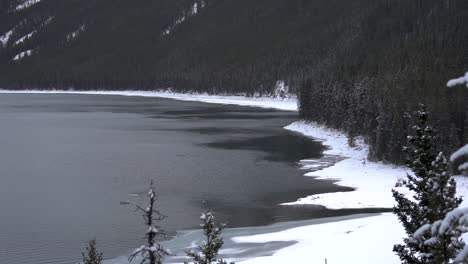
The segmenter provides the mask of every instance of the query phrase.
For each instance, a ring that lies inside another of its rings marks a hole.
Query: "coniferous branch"
[[[203,234],[205,238],[201,245],[197,246],[197,251],[191,250],[186,252],[187,256],[191,258],[193,264],[225,264],[229,263],[222,259],[218,259],[219,251],[222,247],[224,243],[223,239],[221,236],[222,232],[226,226],[226,224],[216,225],[214,215],[208,210],[203,212],[200,218],[202,222],[201,226],[203,230]],[[184,262],[187,264],[190,262]]]
[[[421,240],[426,236],[433,237],[443,237],[451,234],[468,233],[468,208],[458,208],[451,211],[446,214],[443,219],[423,225],[414,233],[414,238]],[[466,145],[461,148],[451,155],[450,160],[454,162],[461,159],[468,159],[468,145]],[[468,263],[468,246],[466,245],[461,251],[457,253],[456,257],[452,259],[453,263]],[[464,76],[450,80],[447,84],[448,87],[452,87],[458,85],[468,85],[468,71]],[[464,173],[468,173],[468,163],[466,162],[458,166],[458,170]]]
[[[433,130],[429,124],[429,115],[423,104],[417,114],[418,122],[413,128],[415,134],[408,137],[408,146],[403,149],[408,155],[408,166],[414,174],[408,174],[406,179],[399,182],[396,187],[405,187],[412,192],[412,196],[408,197],[394,188],[392,192],[397,204],[394,208],[394,212],[403,226],[408,236],[402,244],[395,245],[393,249],[403,263],[423,263],[448,264],[464,246],[461,237],[461,233],[457,230],[440,235],[436,235],[428,233],[419,233],[417,237],[413,234],[422,226],[441,219],[449,212],[457,208],[463,200],[456,196],[456,182],[448,172],[448,161],[442,153],[435,154],[435,138],[433,134]]]
[[[83,252],[82,255],[82,260],[83,264],[101,264],[103,259],[103,254],[99,252],[98,251],[96,247],[96,240],[94,239],[92,240],[90,240],[88,245],[86,248],[86,253]]]
[[[140,255],[141,259],[142,257],[141,264],[161,264],[163,259],[167,256],[171,254],[158,242],[158,238],[166,238],[166,233],[156,224],[160,221],[167,217],[163,215],[155,208],[157,199],[154,185],[151,180],[150,189],[147,194],[149,198],[149,205],[145,208],[139,205],[135,205],[136,209],[134,210],[141,212],[144,220],[144,223],[147,228],[147,230],[144,237],[146,241],[145,245],[143,245],[136,249],[129,257],[129,261],[131,262]]]

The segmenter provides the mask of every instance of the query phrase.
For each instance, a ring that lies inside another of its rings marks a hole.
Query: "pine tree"
[[[192,259],[192,264],[227,264],[227,262],[221,259],[218,259],[219,250],[223,247],[224,242],[221,236],[222,231],[225,227],[225,224],[221,224],[220,226],[216,226],[213,214],[209,210],[201,214],[202,224],[199,225],[203,228],[203,233],[206,239],[202,244],[197,247],[199,252],[195,252],[194,250],[188,251],[186,252],[188,256]]]
[[[411,198],[394,189],[392,192],[397,204],[394,208],[394,212],[398,217],[408,235],[403,244],[394,245],[393,251],[397,253],[402,263],[430,263],[439,264],[448,263],[464,245],[460,238],[461,233],[456,231],[432,237],[429,233],[414,237],[415,232],[422,226],[441,219],[449,212],[457,208],[462,200],[456,196],[456,182],[448,172],[448,163],[442,152],[435,156],[434,151],[435,140],[432,129],[428,122],[429,115],[424,106],[417,112],[418,122],[413,128],[415,132],[415,136],[408,136],[408,146],[404,148],[408,158],[407,164],[414,174],[408,175],[406,179],[398,183],[396,187],[405,187],[414,193]]]
[[[149,204],[146,208],[136,205],[136,210],[141,212],[147,227],[147,231],[145,235],[146,243],[137,249],[130,255],[129,260],[131,262],[138,256],[142,256],[141,264],[161,264],[165,256],[169,255],[169,252],[165,249],[162,246],[157,240],[158,237],[162,237],[165,238],[165,233],[156,223],[166,218],[155,207],[156,200],[156,195],[155,188],[152,181],[150,187],[148,194],[149,200],[150,198]]]
[[[101,264],[103,259],[102,254],[103,256],[103,254],[97,251],[96,244],[96,240],[94,239],[92,240],[90,240],[88,245],[86,248],[86,253],[82,253],[82,260],[83,264]]]
[[[444,236],[448,234],[459,233],[464,233],[468,232],[468,207],[463,208],[458,208],[449,212],[440,220],[422,226],[415,232],[414,237],[419,240],[423,240],[429,233],[430,237]],[[451,162],[455,162],[458,160],[468,159],[468,144],[453,153],[450,158]],[[453,263],[468,263],[468,246],[466,245],[453,259]],[[468,89],[468,71],[465,75],[459,78],[451,80],[447,83],[447,87],[453,87],[459,85],[466,85]],[[458,170],[463,173],[468,173],[468,162],[465,162],[458,166]]]

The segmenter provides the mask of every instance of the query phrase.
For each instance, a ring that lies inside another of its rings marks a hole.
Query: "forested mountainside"
[[[445,84],[448,79],[459,75],[468,69],[468,0],[177,0],[0,0],[0,87],[14,89],[130,89],[147,90],[170,87],[176,90],[222,93],[272,94],[278,81],[284,81],[292,91],[299,94],[301,117],[347,131],[351,135],[363,135],[371,147],[371,158],[401,161],[401,145],[405,140],[409,120],[406,113],[422,101],[432,111],[441,136],[440,141],[445,150],[450,150],[468,140],[467,89],[446,89]]]

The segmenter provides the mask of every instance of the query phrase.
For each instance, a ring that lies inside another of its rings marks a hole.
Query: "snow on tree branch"
[[[454,79],[448,81],[447,86],[449,87],[453,87],[458,85],[462,85],[466,84],[467,88],[468,86],[468,72],[466,72],[464,76]]]
[[[450,159],[452,162],[461,158],[465,156],[468,156],[468,144],[461,148],[451,155]]]
[[[166,218],[159,211],[155,209],[157,199],[156,194],[155,188],[152,181],[150,187],[150,188],[147,194],[149,198],[149,204],[145,207],[136,205],[136,211],[141,212],[147,228],[147,230],[145,234],[146,244],[139,247],[130,255],[129,260],[131,263],[139,255],[142,259],[140,263],[155,264],[161,264],[165,256],[169,255],[169,251],[163,248],[161,244],[157,241],[158,236],[166,239],[166,234],[156,223]]]

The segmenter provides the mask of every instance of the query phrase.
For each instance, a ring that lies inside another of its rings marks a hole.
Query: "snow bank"
[[[384,214],[379,216],[336,222],[294,228],[279,232],[259,235],[232,238],[236,243],[262,243],[274,241],[296,241],[298,243],[278,251],[271,256],[261,257],[251,259],[241,262],[246,264],[307,263],[325,263],[325,258],[329,264],[346,263],[378,263],[382,264],[393,263],[400,263],[397,257],[392,251],[393,245],[401,242],[405,234],[403,229],[395,216],[391,214]]]
[[[353,188],[356,190],[349,192],[341,192],[312,195],[294,202],[284,203],[284,205],[316,204],[325,206],[330,209],[371,208],[391,208],[395,203],[391,191],[398,179],[406,176],[410,171],[406,168],[375,162],[371,162],[367,160],[368,146],[363,143],[362,139],[358,139],[355,148],[349,147],[346,135],[336,130],[329,129],[312,122],[307,122],[299,121],[284,128],[294,131],[321,141],[329,149],[324,152],[326,154],[343,156],[347,158],[329,167],[316,171],[311,171],[304,175],[321,179],[336,180],[339,185]],[[468,198],[468,179],[465,177],[456,177],[457,183],[457,193],[463,197]],[[309,165],[312,160],[306,160],[301,162]],[[410,193],[400,187],[399,191]],[[303,169],[308,169],[305,165]],[[463,203],[468,204],[468,200]]]
[[[35,94],[77,94],[100,95],[110,95],[131,96],[154,97],[174,99],[184,101],[195,101],[208,103],[223,104],[258,107],[265,108],[270,108],[288,111],[298,111],[297,100],[294,98],[289,98],[285,99],[265,97],[254,97],[240,96],[220,95],[196,94],[190,94],[176,93],[165,91],[67,91],[51,90],[47,91],[35,90],[24,90],[20,91],[8,90],[0,90],[0,93],[9,93],[26,94],[30,93]]]

